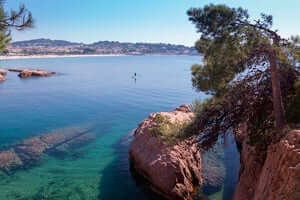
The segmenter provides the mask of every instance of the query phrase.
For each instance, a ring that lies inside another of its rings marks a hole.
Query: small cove
[[[180,56],[123,56],[119,57],[54,58],[9,60],[0,62],[1,68],[16,67],[28,67],[39,68],[58,72],[59,75],[46,78],[19,79],[15,73],[8,73],[6,82],[0,84],[0,108],[2,115],[0,115],[0,149],[5,149],[21,140],[62,128],[76,126],[91,126],[96,136],[96,140],[81,148],[73,149],[70,155],[60,158],[49,155],[44,156],[38,165],[24,170],[20,170],[10,176],[2,175],[0,181],[0,199],[14,200],[57,199],[70,199],[74,200],[91,199],[157,199],[151,193],[146,190],[133,179],[130,172],[128,158],[128,149],[130,142],[130,133],[150,112],[166,111],[171,110],[181,104],[190,102],[196,98],[204,98],[203,94],[196,93],[192,88],[191,83],[190,68],[192,64],[199,62],[200,57]],[[208,199],[225,200],[230,199],[238,174],[238,154],[234,143],[229,143],[224,151],[223,157],[226,174],[225,180],[222,190],[207,197]],[[137,73],[137,81],[132,79],[133,73]]]

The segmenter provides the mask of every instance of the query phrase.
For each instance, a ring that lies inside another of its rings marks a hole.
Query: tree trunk
[[[272,86],[273,106],[274,111],[275,119],[277,134],[281,135],[282,129],[283,129],[285,124],[285,120],[283,104],[281,92],[280,81],[279,73],[278,68],[278,64],[276,56],[276,54],[271,52],[269,55],[270,68],[271,74]]]

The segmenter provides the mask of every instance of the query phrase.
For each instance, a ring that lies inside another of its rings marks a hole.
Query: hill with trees
[[[79,43],[62,40],[38,39],[34,39],[36,40],[20,41],[11,43],[8,47],[8,55],[12,55],[16,56],[21,55],[56,55],[93,54],[114,54],[137,55],[147,55],[151,54],[168,55],[193,55],[197,54],[195,48],[191,47],[187,47],[183,45],[178,45],[159,43],[132,43],[113,41],[101,41],[90,44]]]

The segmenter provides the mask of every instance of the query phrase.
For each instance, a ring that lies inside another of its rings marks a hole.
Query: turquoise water
[[[6,82],[0,84],[0,149],[6,149],[24,139],[43,134],[58,129],[75,126],[91,126],[97,137],[93,142],[81,148],[73,149],[70,155],[62,158],[45,155],[38,165],[17,172],[9,175],[4,174],[0,175],[0,199],[14,200],[67,199],[73,200],[114,199],[157,199],[157,197],[135,181],[130,172],[128,161],[128,147],[130,143],[130,133],[150,112],[165,111],[171,110],[181,104],[190,102],[196,98],[204,98],[203,94],[196,93],[192,88],[191,83],[190,66],[200,61],[200,57],[180,56],[122,56],[116,57],[57,58],[10,60],[0,62],[1,68],[18,67],[26,67],[39,68],[59,72],[55,76],[43,78],[19,79],[15,73],[8,73]],[[238,160],[231,158],[237,154],[234,144],[225,149],[225,164],[228,168],[223,189],[209,199],[230,199],[237,176],[236,172]],[[136,71],[137,75],[136,81],[132,77]]]

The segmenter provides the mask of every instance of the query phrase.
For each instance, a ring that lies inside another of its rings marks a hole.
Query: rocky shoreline
[[[203,164],[202,155],[193,137],[188,138],[174,144],[169,144],[153,133],[151,128],[156,126],[155,118],[159,115],[167,116],[171,123],[181,123],[193,120],[194,116],[187,104],[177,107],[174,111],[168,112],[152,113],[142,122],[139,125],[134,134],[134,138],[132,142],[129,150],[131,166],[135,171],[150,183],[150,189],[157,193],[166,199],[182,199],[187,200],[192,199],[197,192],[200,186],[204,184],[209,184],[216,186],[223,181],[224,174],[220,173],[216,173],[211,176],[202,173],[209,170],[203,168]]]
[[[244,125],[240,132],[240,136],[237,138],[237,142],[240,142],[242,147],[240,160],[241,166],[239,180],[235,190],[234,200],[272,200],[276,199],[281,200],[296,200],[300,199],[300,130],[291,130],[287,132],[285,137],[281,139],[278,143],[272,144],[269,146],[265,155],[260,152],[257,152],[254,147],[249,146],[247,139],[247,127]]]
[[[39,77],[43,77],[50,76],[55,74],[55,72],[49,72],[44,70],[36,69],[26,69],[28,68],[22,69],[15,68],[12,68],[8,69],[8,71],[12,72],[16,72],[20,73],[17,75],[21,78],[26,78],[35,76]]]
[[[192,120],[194,116],[187,105],[183,105],[170,112],[151,113],[144,121],[140,123],[134,134],[134,138],[132,142],[129,150],[131,165],[135,172],[144,178],[148,181],[152,190],[160,195],[165,199],[189,200],[194,198],[195,191],[205,185],[210,185],[217,188],[223,183],[225,174],[219,173],[219,169],[213,169],[205,164],[203,160],[203,152],[200,152],[195,143],[191,137],[174,144],[168,144],[159,136],[153,133],[152,129],[158,125],[155,119],[157,115],[167,116],[172,123],[182,122]],[[286,136],[276,143],[269,146],[266,153],[257,152],[256,149],[248,144],[247,134],[247,130],[244,126],[240,128],[240,134],[236,136],[236,142],[241,147],[240,156],[240,163],[239,178],[235,190],[233,200],[296,200],[300,199],[300,130],[291,130],[287,132]]]

